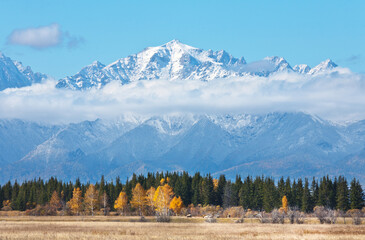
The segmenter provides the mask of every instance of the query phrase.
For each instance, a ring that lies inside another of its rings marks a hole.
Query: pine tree
[[[210,174],[204,178],[202,182],[202,201],[204,205],[208,205],[213,203],[214,192],[214,188],[213,179]]]
[[[184,204],[184,205],[189,206],[187,205],[191,204],[192,193],[191,192],[192,187],[191,184],[191,179],[188,174],[187,172],[183,172],[182,176],[181,177],[181,188],[180,195],[182,200]]]
[[[340,176],[338,180],[337,187],[337,194],[336,198],[337,200],[337,204],[336,208],[340,210],[347,211],[349,208],[349,195],[347,182],[345,178]]]
[[[226,179],[224,175],[220,175],[219,179],[218,180],[218,185],[217,187],[215,196],[216,200],[216,205],[223,206],[223,200],[224,188],[226,183]]]
[[[3,206],[4,196],[3,190],[1,184],[0,186],[0,210]]]
[[[232,205],[233,207],[232,194],[233,196],[232,191],[232,183],[229,181],[227,181],[225,187],[224,186],[223,201],[223,208],[226,209],[231,207]]]
[[[200,174],[201,173],[196,173],[192,179],[192,203],[195,205],[197,205],[201,203],[201,186],[202,178]]]
[[[266,212],[271,212],[275,207],[279,207],[276,205],[279,201],[277,199],[279,196],[276,190],[275,184],[273,179],[269,178],[267,178],[265,179],[264,188],[263,203],[263,207]]]
[[[318,187],[318,183],[314,177],[313,177],[311,185],[311,195],[313,203],[314,206],[317,202],[318,204],[318,196],[319,192],[317,191],[319,191]],[[311,210],[313,210],[312,208]]]
[[[303,187],[303,183],[301,178],[299,178],[296,185],[296,197],[295,202],[296,200],[296,206],[300,209],[302,209],[303,195],[304,190]]]
[[[252,179],[249,177],[247,177],[242,185],[239,193],[240,197],[240,201],[239,204],[245,209],[250,209],[254,208],[253,200],[254,196],[253,191],[253,186]]]
[[[312,211],[313,208],[311,194],[310,195],[309,182],[307,178],[306,177],[302,197],[301,210],[304,212],[308,213],[308,212]]]
[[[354,179],[351,181],[350,194],[350,205],[351,209],[361,209],[364,205],[364,194],[361,185],[358,180]]]

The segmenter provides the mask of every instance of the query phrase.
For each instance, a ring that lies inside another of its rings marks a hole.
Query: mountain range
[[[365,182],[364,172],[365,168],[365,120],[344,126],[335,124],[310,115],[298,112],[299,113],[271,113],[263,115],[238,114],[234,115],[213,115],[175,114],[144,117],[136,115],[126,115],[116,120],[99,120],[61,125],[45,125],[17,120],[0,120],[0,182],[17,179],[22,180],[40,177],[47,178],[54,176],[67,180],[79,177],[84,181],[96,181],[104,174],[108,180],[117,177],[127,178],[133,173],[144,174],[150,171],[188,171],[192,173],[196,171],[218,175],[223,173],[232,178],[237,174],[246,175],[257,175],[264,174],[276,177],[280,176],[303,177],[330,175],[344,175],[350,178],[356,177]]]
[[[311,69],[307,64],[297,65],[292,68],[284,58],[280,57],[267,57],[260,61],[247,63],[243,57],[239,58],[235,58],[224,50],[218,51],[207,50],[207,51],[186,45],[177,40],[173,40],[163,45],[156,47],[150,47],[136,54],[118,60],[108,65],[96,61],[80,70],[77,74],[59,80],[57,84],[57,88],[66,88],[78,90],[93,88],[100,88],[113,80],[119,81],[124,84],[141,80],[153,80],[157,79],[178,80],[193,80],[208,81],[217,79],[250,75],[267,76],[274,73],[281,72],[296,72],[302,74],[315,74],[330,70],[338,66],[328,59]]]
[[[263,114],[199,114],[185,113],[140,115],[135,113],[123,114],[117,119],[99,119],[74,123],[56,124],[34,122],[17,119],[0,119],[0,183],[16,179],[20,181],[39,177],[46,178],[56,176],[64,180],[70,180],[80,176],[82,181],[96,181],[104,174],[108,180],[117,176],[128,178],[133,172],[143,174],[149,171],[182,171],[212,173],[216,176],[223,173],[232,179],[236,174],[247,175],[260,175],[302,177],[329,175],[343,175],[350,178],[355,177],[365,183],[365,121],[359,121],[349,124],[340,125],[312,115],[300,112],[274,112]],[[274,74],[289,73],[312,76],[335,72],[339,67],[329,59],[312,68],[304,64],[292,66],[282,57],[268,57],[259,61],[247,63],[244,58],[236,58],[224,51],[203,50],[186,45],[176,39],[161,46],[147,48],[139,53],[118,60],[108,65],[96,61],[80,70],[77,74],[58,80],[56,86],[59,90],[66,89],[76,90],[74,94],[93,88],[99,89],[112,81],[118,81],[123,85],[142,80],[197,81],[225,80],[232,77],[257,76],[266,77]],[[49,76],[39,73],[34,73],[31,68],[0,54],[0,91],[9,88],[17,88],[43,82]]]
[[[215,79],[221,79],[233,77],[240,77],[249,75],[264,76],[268,76],[272,74],[284,72],[295,72],[299,74],[315,75],[330,71],[339,67],[329,59],[322,62],[318,65],[312,68],[305,64],[295,65],[293,68],[283,57],[267,57],[259,61],[248,63],[243,57],[239,58],[235,58],[224,50],[218,51],[200,49],[184,44],[177,40],[173,40],[165,44],[157,47],[149,47],[138,53],[118,60],[108,65],[105,65],[97,61],[83,68],[75,75],[66,77],[58,80],[56,87],[76,90],[83,90],[93,88],[101,88],[112,81],[119,81],[122,85],[141,80],[152,80],[161,79],[174,81],[175,80],[190,80],[209,81]],[[21,62],[13,61],[0,52],[0,91],[6,88],[22,87],[31,85],[33,83],[38,83],[47,78],[47,75],[39,73],[33,73],[30,67],[24,67]]]

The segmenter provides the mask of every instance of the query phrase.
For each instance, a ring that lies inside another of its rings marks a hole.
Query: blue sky
[[[217,50],[224,49],[236,57],[244,56],[248,62],[275,55],[284,57],[291,65],[306,63],[313,66],[329,57],[340,65],[351,69],[356,72],[365,72],[365,1],[324,1],[211,1],[149,1],[90,1],[22,0],[0,0],[0,49],[5,55],[31,66],[34,70],[46,73],[57,78],[75,74],[84,66],[95,60],[107,64],[119,58],[141,51],[146,47],[160,45],[173,39],[178,39],[184,43],[200,48]],[[44,26],[56,26],[62,34],[59,42],[42,47],[23,46],[11,38],[16,30],[41,27]]]

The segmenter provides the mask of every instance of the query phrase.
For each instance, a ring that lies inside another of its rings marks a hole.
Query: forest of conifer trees
[[[159,188],[162,179],[169,179],[168,184],[172,189],[174,196],[180,197],[184,206],[197,205],[205,206],[209,205],[227,208],[235,206],[241,206],[245,209],[270,212],[282,206],[282,198],[286,196],[289,207],[307,213],[312,212],[315,206],[322,206],[327,208],[346,211],[350,209],[361,209],[364,205],[364,194],[361,184],[354,178],[350,183],[343,177],[330,178],[326,176],[319,179],[300,179],[281,178],[276,181],[270,177],[259,176],[255,177],[247,177],[243,179],[238,175],[234,181],[226,179],[223,174],[216,180],[209,174],[203,176],[199,173],[190,176],[187,172],[179,173],[165,173],[148,173],[147,176],[134,174],[132,178],[123,183],[119,178],[108,182],[102,176],[99,182],[92,184],[98,194],[99,204],[108,205],[111,211],[115,211],[116,201],[122,191],[128,204],[132,201],[134,189],[139,182],[144,192],[152,188]],[[43,206],[51,201],[52,195],[56,192],[62,202],[67,203],[73,198],[74,190],[80,188],[80,198],[84,198],[91,183],[81,183],[79,179],[74,182],[64,182],[51,177],[48,181],[37,179],[21,183],[16,182],[12,183],[10,181],[4,185],[0,186],[0,208],[5,209],[23,211],[33,209],[37,206]]]

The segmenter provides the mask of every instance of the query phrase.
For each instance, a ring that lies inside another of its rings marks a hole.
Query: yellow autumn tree
[[[154,201],[154,197],[156,190],[153,186],[148,190],[147,189],[146,196],[146,201],[147,207],[148,205],[151,210],[151,212],[154,212],[155,205]]]
[[[146,193],[144,189],[141,185],[140,183],[137,183],[135,187],[132,191],[132,198],[130,202],[132,207],[134,208],[138,208],[140,216],[142,216],[142,212],[144,209],[146,205]]]
[[[59,210],[62,206],[61,201],[57,192],[58,191],[54,191],[51,197],[50,203],[48,204],[50,204],[50,208],[54,211],[55,211]]]
[[[285,213],[287,213],[288,207],[288,201],[286,196],[283,196],[282,201],[282,208],[284,209]]]
[[[183,202],[180,196],[178,198],[176,197],[173,198],[170,203],[170,209],[172,209],[176,214],[176,215],[180,214],[181,210],[183,206]]]
[[[155,192],[154,198],[155,208],[157,212],[161,215],[167,216],[171,200],[174,193],[173,192],[172,188],[167,184],[166,184],[162,186],[159,186]]]
[[[217,180],[219,179],[213,179],[213,184],[214,190],[217,190],[219,181]]]
[[[127,206],[128,201],[127,194],[125,192],[121,191],[118,197],[115,201],[114,206],[115,209],[122,214],[125,210]]]
[[[163,177],[160,181],[160,183],[162,186],[165,182],[165,179]]]
[[[80,189],[81,188],[74,188],[73,192],[73,196],[71,200],[68,202],[67,203],[68,207],[70,208],[72,213],[76,215],[79,215],[82,209],[82,193]]]
[[[98,191],[93,184],[90,184],[87,190],[86,190],[84,202],[85,208],[93,217],[94,215],[94,211],[97,210],[97,209],[99,205],[99,193]]]

